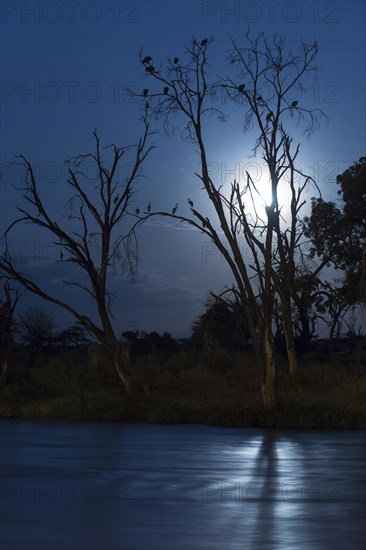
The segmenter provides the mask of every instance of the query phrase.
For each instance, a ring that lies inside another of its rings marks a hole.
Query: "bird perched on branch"
[[[177,210],[177,208],[179,204],[177,203],[173,209],[172,208],[172,213],[174,216]]]
[[[238,87],[238,91],[241,93],[243,93],[245,89],[245,84],[240,84]]]
[[[137,216],[139,215],[140,211],[140,209],[138,208],[136,208],[135,213]]]
[[[167,95],[169,91],[169,87],[165,86],[163,90],[165,95]]]
[[[145,71],[151,74],[153,74],[155,72],[155,68],[154,67],[150,65],[151,66],[146,67]]]
[[[175,57],[173,61],[175,65],[176,64],[179,62],[179,58],[177,57]]]
[[[119,198],[118,194],[114,199],[114,204],[116,204],[118,202]]]
[[[142,61],[143,64],[147,64],[149,63],[154,59],[151,56],[146,56]]]
[[[267,114],[266,119],[267,123],[273,116],[273,112],[271,111]]]
[[[144,90],[143,88],[143,96],[145,96],[146,97],[149,91],[149,90],[145,88]]]
[[[151,211],[151,202],[149,202],[147,206],[147,212],[150,213]]]
[[[298,101],[293,101],[291,105],[291,108],[293,108],[297,107],[298,103]]]
[[[262,96],[258,96],[257,99],[257,101],[263,101],[263,100]]]
[[[201,42],[201,46],[203,46],[207,45],[208,41],[208,39],[203,39]]]
[[[188,202],[191,208],[193,208],[194,204],[192,200],[189,198],[188,197]]]

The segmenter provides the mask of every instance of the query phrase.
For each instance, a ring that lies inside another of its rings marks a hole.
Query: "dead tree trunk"
[[[263,402],[265,410],[269,412],[274,410],[276,404],[275,387],[275,363],[273,346],[272,337],[271,333],[268,327],[265,329],[264,348],[264,374],[261,385],[262,395]]]
[[[14,355],[14,343],[12,333],[14,322],[14,315],[15,309],[20,298],[20,294],[17,290],[13,291],[10,287],[8,282],[6,282],[3,287],[3,292],[4,296],[0,300],[0,341],[1,363],[0,384],[2,385],[6,384],[9,365],[11,362]],[[12,291],[15,294],[12,296]]]
[[[293,325],[291,313],[291,306],[288,300],[283,300],[283,313],[282,322],[285,338],[287,355],[289,364],[289,372],[290,376],[293,380],[297,377],[298,369],[298,364],[296,348],[295,339],[293,331]]]

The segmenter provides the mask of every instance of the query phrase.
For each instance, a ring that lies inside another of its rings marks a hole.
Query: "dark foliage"
[[[192,327],[192,343],[195,348],[212,350],[220,347],[237,351],[249,350],[249,341],[250,339],[248,330],[244,322],[244,311],[239,311],[239,307],[237,304],[234,309],[230,309],[226,303],[217,301],[207,306],[206,312],[198,317]]]

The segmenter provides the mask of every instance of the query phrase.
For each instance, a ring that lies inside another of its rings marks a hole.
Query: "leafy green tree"
[[[177,350],[177,343],[169,332],[165,332],[161,335],[154,331],[149,333],[144,331],[134,330],[130,330],[122,332],[122,337],[129,346],[132,353],[137,355],[142,354],[148,354],[152,353],[154,355],[161,352],[167,353],[171,353]]]
[[[340,187],[338,192],[342,199],[342,203],[339,207],[333,202],[326,202],[322,198],[312,199],[312,208],[310,217],[305,219],[305,233],[312,241],[311,257],[318,256],[322,261],[334,266],[338,270],[345,274],[341,284],[344,288],[342,292],[347,298],[349,305],[364,301],[363,290],[365,286],[366,222],[366,157],[362,157],[344,172],[337,176],[337,183]]]
[[[70,347],[78,348],[80,350],[84,350],[90,342],[86,331],[82,325],[75,323],[64,330],[58,335],[58,339],[62,345],[64,349],[68,349]]]
[[[357,237],[360,245],[366,238],[366,156],[361,158],[341,174],[337,176],[337,183],[340,187],[338,192],[342,197],[344,205],[343,208],[343,213],[347,220],[347,224],[352,228],[352,232],[357,244]]]
[[[193,323],[191,340],[194,347],[205,349],[209,351],[219,348],[224,348],[233,350],[242,351],[248,348],[250,339],[249,332],[243,321],[244,311],[239,316],[238,307],[230,309],[227,303],[220,301],[215,301],[212,303],[208,302],[206,311],[197,318]]]
[[[342,322],[346,314],[352,307],[353,298],[349,293],[349,287],[347,284],[343,284],[336,286],[333,280],[332,284],[326,281],[322,283],[322,289],[320,293],[323,299],[318,309],[326,314],[323,319],[329,328],[329,340],[331,341],[340,337],[342,330]]]
[[[127,342],[134,343],[138,340],[140,334],[138,330],[130,330],[126,331],[123,331],[121,335]]]
[[[346,284],[348,289],[348,293],[353,296],[354,302],[366,302],[366,157],[361,157],[358,161],[337,177],[337,182],[340,187],[339,193],[342,197],[344,205],[343,209],[344,223],[348,230],[348,237],[347,241],[348,247],[345,247],[343,251],[345,257],[346,275]]]

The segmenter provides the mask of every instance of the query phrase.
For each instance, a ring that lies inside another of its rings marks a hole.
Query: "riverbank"
[[[136,360],[131,364],[132,392],[126,395],[119,384],[112,366],[106,361],[90,365],[84,357],[71,352],[62,356],[42,355],[30,365],[19,359],[8,375],[7,383],[0,389],[0,417],[10,418],[78,420],[99,420],[125,422],[172,423],[191,423],[239,427],[273,426],[291,428],[366,428],[366,367],[355,357],[348,355],[329,362],[329,358],[310,355],[301,359],[297,387],[293,386],[288,375],[286,362],[280,361],[277,379],[278,402],[274,414],[269,417],[262,408],[259,376],[250,353],[245,354],[222,351],[211,354],[188,350],[166,357],[145,356]]]

